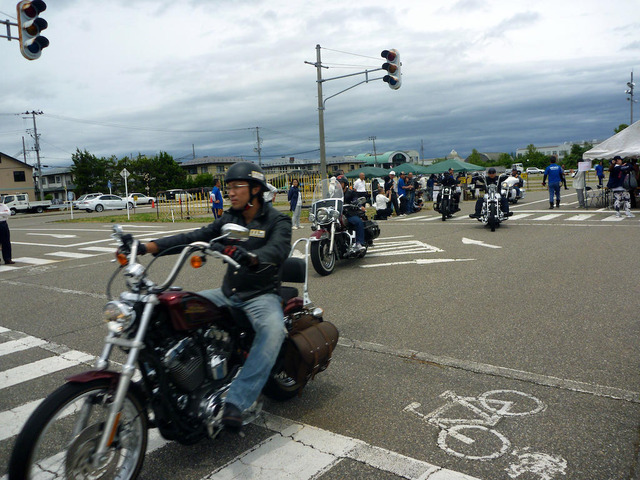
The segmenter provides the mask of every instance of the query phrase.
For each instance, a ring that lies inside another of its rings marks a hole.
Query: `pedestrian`
[[[397,185],[397,190],[398,198],[400,209],[400,214],[397,216],[406,216],[407,208],[407,198],[408,200],[407,190],[405,189],[406,181],[406,176],[404,172],[400,172]]]
[[[407,196],[407,202],[406,204],[407,208],[406,213],[410,214],[414,213],[415,193],[415,180],[413,177],[413,173],[409,172],[406,177],[405,191]]]
[[[400,215],[400,210],[398,202],[397,188],[395,178],[395,173],[393,170],[388,173],[389,177],[385,182],[385,192],[391,192],[390,199],[391,197],[391,203],[395,211],[397,217]]]
[[[271,184],[267,182],[266,183],[267,190],[266,190],[263,195],[264,203],[270,206],[272,205],[277,193],[277,188],[275,187]]]
[[[302,198],[301,193],[299,187],[299,183],[298,179],[293,179],[289,188],[288,193],[288,199],[290,203],[290,209],[293,213],[292,214],[292,229],[297,229],[301,228],[300,223],[300,219],[302,204]]]
[[[630,172],[629,188],[630,200],[630,208],[635,209],[637,206],[637,202],[636,198],[637,192],[638,182],[640,179],[640,169],[637,163],[637,159],[633,157],[630,161],[630,165],[632,169],[632,172]]]
[[[212,212],[215,220],[221,217],[223,212],[223,199],[222,194],[220,189],[221,183],[219,179],[215,179],[213,188],[210,194],[212,206]]]
[[[595,171],[598,179],[598,188],[602,188],[603,186],[603,181],[605,176],[604,173],[603,161],[601,159],[595,167]]]
[[[353,188],[356,193],[357,197],[368,197],[367,191],[366,189],[365,174],[362,172],[359,173],[359,178],[353,182]]]
[[[630,210],[630,197],[629,193],[625,187],[625,178],[631,173],[633,173],[633,169],[628,163],[624,163],[622,158],[619,156],[615,156],[611,163],[609,170],[610,174],[607,186],[613,193],[614,199],[614,208],[616,212],[616,217],[621,218],[620,209],[621,205],[624,203],[625,212],[627,217],[634,217]]]
[[[380,186],[378,189],[378,194],[376,195],[375,204],[376,214],[374,217],[375,220],[387,220],[388,216],[391,215],[392,210],[391,203],[391,191],[388,191],[385,196],[384,187]]]
[[[563,173],[562,182],[563,185],[565,190],[568,190],[566,179],[566,175],[564,175],[564,172],[566,172],[566,169],[564,163],[561,167]],[[571,169],[570,173],[572,174],[573,177],[573,171]]]
[[[550,209],[554,209],[554,195],[555,197],[556,207],[559,208],[560,204],[560,187],[564,179],[564,174],[562,169],[556,162],[557,159],[555,155],[551,155],[549,159],[550,165],[546,167],[543,178],[542,187],[546,187],[547,176],[549,179],[549,195]]]
[[[2,250],[2,256],[6,265],[16,264],[12,259],[12,252],[10,238],[10,232],[8,224],[8,219],[11,215],[11,210],[4,203],[0,203],[0,247]]]
[[[573,179],[573,186],[576,190],[577,197],[579,206],[580,209],[586,207],[584,194],[586,185],[586,181],[585,179],[586,175],[586,171],[578,169],[578,171],[574,174]]]

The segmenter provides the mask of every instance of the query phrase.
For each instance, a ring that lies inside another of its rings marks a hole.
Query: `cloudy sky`
[[[32,119],[20,112],[42,111],[37,120],[43,165],[66,166],[76,148],[101,156],[149,154],[165,151],[178,158],[234,155],[256,160],[256,126],[261,131],[263,160],[284,156],[319,158],[316,68],[303,62],[316,62],[316,44],[321,45],[324,79],[381,67],[381,50],[396,47],[402,59],[402,87],[395,92],[378,79],[361,85],[326,101],[325,126],[328,156],[373,152],[370,137],[375,135],[377,152],[415,149],[427,158],[442,157],[454,149],[463,157],[473,150],[510,153],[531,143],[541,146],[565,142],[608,138],[619,124],[630,122],[630,105],[624,94],[632,69],[640,81],[640,0],[395,0],[326,0],[318,3],[299,0],[111,0],[107,1],[51,0],[42,16],[50,23],[45,34],[52,43],[37,61],[27,61],[21,56],[17,42],[1,39],[0,152],[22,159],[22,137],[32,149]],[[323,83],[325,99],[365,79],[362,75]],[[0,0],[0,20],[15,19],[15,0]],[[26,159],[31,163],[35,157],[31,151]],[[633,118],[640,119],[638,104]]]

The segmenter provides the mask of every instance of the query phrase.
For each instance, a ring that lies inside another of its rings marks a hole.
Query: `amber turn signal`
[[[204,262],[204,261],[203,257],[199,256],[192,256],[190,259],[190,263],[193,268],[199,268],[203,266]]]
[[[118,262],[121,266],[125,266],[128,264],[128,260],[126,255],[122,253],[119,253],[115,255]]]

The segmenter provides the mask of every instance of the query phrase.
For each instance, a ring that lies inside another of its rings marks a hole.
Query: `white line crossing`
[[[520,213],[518,214],[514,214],[513,216],[509,217],[509,220],[512,221],[524,218],[526,218],[533,215],[534,214],[528,213]]]
[[[0,389],[4,389],[43,376],[72,367],[81,363],[87,363],[96,357],[77,351],[69,351],[62,355],[43,359],[29,364],[23,365],[4,371],[0,372]]]
[[[78,259],[87,258],[93,257],[95,255],[73,252],[69,252],[60,251],[56,252],[52,252],[44,254],[46,255],[55,256],[55,257],[70,258],[74,258]]]
[[[24,338],[23,338],[6,342],[0,344],[0,356],[1,356],[28,349],[42,345],[48,342],[44,340],[29,336]],[[2,423],[0,420],[0,426]]]
[[[545,221],[550,220],[563,216],[563,214],[548,214],[537,217],[531,220],[540,221]]]
[[[565,219],[568,221],[581,221],[589,219],[594,216],[596,215],[594,214],[578,214]]]

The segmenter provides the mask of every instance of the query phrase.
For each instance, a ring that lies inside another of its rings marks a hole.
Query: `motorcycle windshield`
[[[340,183],[334,178],[320,180],[316,185],[314,189],[312,200],[311,212],[315,214],[319,208],[332,208],[340,212],[342,211],[343,203],[343,191]]]

